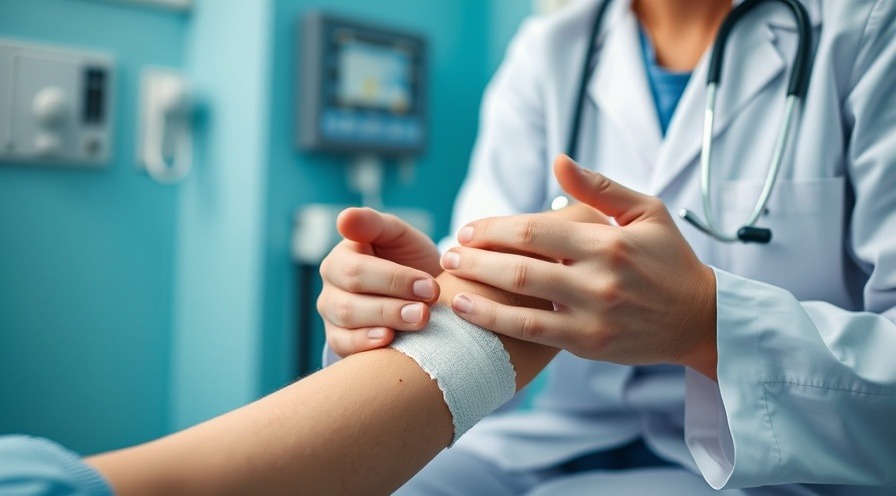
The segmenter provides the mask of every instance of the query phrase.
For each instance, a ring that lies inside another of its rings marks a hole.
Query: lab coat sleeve
[[[686,441],[697,464],[707,481],[717,489],[796,483],[867,485],[896,485],[896,276],[896,94],[893,90],[893,78],[896,73],[896,19],[894,2],[880,0],[871,11],[852,75],[852,83],[843,108],[850,137],[846,168],[855,196],[845,256],[851,256],[866,273],[861,312],[848,311],[821,301],[800,301],[783,289],[717,270],[718,384],[690,370],[686,385]]]
[[[442,251],[456,244],[454,234],[467,223],[482,218],[540,211],[544,203],[544,186],[551,161],[546,152],[546,121],[544,99],[544,63],[546,47],[543,20],[533,18],[524,22],[509,46],[505,58],[486,89],[481,107],[479,129],[468,172],[454,205],[451,234],[439,244]]]

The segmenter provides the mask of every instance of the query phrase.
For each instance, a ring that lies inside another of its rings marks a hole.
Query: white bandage
[[[508,354],[499,339],[493,334],[459,317],[449,308],[436,304],[432,307],[429,324],[422,331],[397,333],[391,347],[414,359],[437,383],[453,418],[454,434],[452,444],[481,419],[512,398],[515,392],[515,373]]]

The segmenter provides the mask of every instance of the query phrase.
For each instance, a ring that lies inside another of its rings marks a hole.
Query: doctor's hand
[[[355,353],[385,346],[393,340],[395,330],[410,331],[422,329],[429,321],[429,305],[438,299],[439,288],[434,276],[441,272],[438,250],[432,240],[399,218],[367,208],[350,208],[342,212],[337,220],[337,228],[344,238],[321,263],[320,271],[324,286],[317,301],[317,309],[324,321],[328,346],[338,355],[344,357]]]
[[[563,155],[555,161],[554,172],[562,188],[574,198],[615,219],[618,225],[572,222],[544,214],[538,214],[486,219],[471,223],[457,234],[461,245],[443,254],[442,266],[453,274],[513,292],[553,301],[556,310],[531,310],[503,305],[470,293],[457,294],[451,304],[460,317],[500,334],[567,350],[581,357],[630,365],[672,363],[688,366],[715,380],[716,372],[716,292],[714,272],[699,261],[659,199],[634,192],[598,174],[578,167],[572,160]]]

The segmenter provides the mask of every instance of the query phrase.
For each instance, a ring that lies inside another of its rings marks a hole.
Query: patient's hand
[[[395,331],[416,331],[424,328],[429,320],[429,306],[438,298],[441,287],[435,276],[442,272],[439,263],[439,255],[433,242],[422,233],[396,217],[369,209],[352,208],[345,211],[339,216],[337,228],[346,238],[330,252],[321,265],[323,287],[316,306],[324,322],[328,345],[335,353],[343,357],[356,353],[386,346],[392,341]],[[606,223],[606,218],[591,207],[577,204],[562,210],[534,215],[557,217],[573,221]],[[507,293],[510,303],[524,305],[525,301]]]
[[[433,278],[442,271],[439,266],[439,254],[434,243],[425,235],[397,217],[365,208],[352,208],[342,212],[337,222],[338,231],[345,237],[325,258],[320,269],[323,285],[316,307],[324,322],[328,345],[333,351],[343,357],[359,352],[386,346],[392,341],[395,330],[411,331],[422,329],[429,321],[429,306],[439,296],[439,287]]]

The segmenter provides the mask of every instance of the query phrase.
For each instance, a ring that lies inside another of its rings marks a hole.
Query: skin
[[[445,252],[441,264],[450,273],[512,292],[554,301],[555,310],[514,309],[472,292],[462,292],[452,299],[454,311],[469,321],[500,334],[562,348],[584,358],[631,365],[666,363],[685,365],[715,380],[717,361],[715,333],[715,277],[712,270],[700,262],[679,231],[663,203],[656,198],[636,193],[598,174],[581,168],[565,155],[556,160],[554,172],[564,190],[574,198],[615,219],[618,225],[573,222],[546,216],[526,215],[486,219],[468,224],[457,234],[462,246]],[[500,252],[512,246],[518,253]]]
[[[355,354],[258,401],[184,431],[145,444],[88,458],[87,463],[97,469],[111,485],[115,493],[123,496],[168,495],[344,494],[349,495],[391,494],[448,445],[453,437],[452,419],[437,384],[414,361],[399,352],[386,348]],[[528,384],[559,350],[505,336],[499,336],[516,370],[516,390]],[[445,273],[437,278],[443,292],[442,303],[447,305],[457,292],[472,291],[509,305],[525,305],[547,310],[551,303],[529,297],[520,297]]]
[[[714,39],[720,25],[731,8],[731,2],[715,0],[635,0],[632,5],[632,9],[647,32],[654,45],[658,64],[670,70],[684,72],[693,70]]]
[[[435,278],[442,270],[439,264],[439,253],[434,243],[425,235],[396,217],[369,209],[347,209],[337,219],[337,228],[344,238],[324,259],[320,269],[323,285],[317,303],[317,309],[324,322],[328,345],[334,352],[343,357],[359,352],[388,345],[394,337],[394,331],[418,331],[429,322],[429,305],[437,300],[441,289]]]

